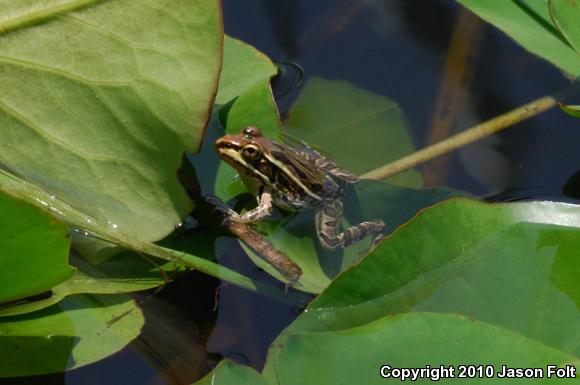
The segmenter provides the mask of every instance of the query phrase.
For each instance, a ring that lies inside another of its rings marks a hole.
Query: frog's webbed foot
[[[308,145],[308,144],[301,140],[301,144],[307,149],[305,150],[296,149],[297,152],[305,158],[316,167],[324,170],[336,177],[343,180],[348,183],[352,184],[360,182],[360,178],[356,175],[340,167],[334,162],[330,160]]]
[[[381,220],[366,221],[352,226],[344,231],[339,233],[339,219],[342,215],[342,211],[343,205],[342,201],[338,200],[321,208],[316,214],[316,225],[318,236],[322,246],[328,250],[335,250],[344,248],[362,240],[368,236],[373,236],[371,245],[368,251],[372,250],[384,237],[385,223]]]

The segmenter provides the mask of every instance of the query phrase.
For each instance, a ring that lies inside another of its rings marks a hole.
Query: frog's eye
[[[242,149],[242,157],[246,160],[252,161],[257,159],[260,157],[261,153],[261,149],[258,144],[254,143],[247,143]]]
[[[253,138],[262,136],[261,131],[259,128],[251,126],[250,126],[243,129],[242,132],[243,135],[249,138]]]

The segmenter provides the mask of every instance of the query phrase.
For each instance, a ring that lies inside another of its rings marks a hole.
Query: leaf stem
[[[451,136],[441,141],[388,164],[368,172],[359,177],[365,179],[382,180],[448,153],[461,147],[507,128],[517,123],[541,113],[559,104],[554,96],[544,96],[520,107],[491,119],[460,133]]]

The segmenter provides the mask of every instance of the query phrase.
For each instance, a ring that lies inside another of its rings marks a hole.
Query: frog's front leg
[[[363,239],[369,235],[373,236],[371,247],[372,249],[384,236],[383,232],[386,224],[380,220],[366,221],[353,226],[339,233],[339,221],[342,216],[343,206],[342,200],[338,199],[319,208],[316,213],[316,227],[318,236],[322,246],[328,250],[335,250],[344,248],[357,242]]]
[[[239,222],[246,223],[251,223],[267,217],[272,215],[273,209],[273,205],[272,196],[269,191],[262,191],[258,197],[258,206],[255,208],[241,215],[235,213],[229,216],[229,219]]]
[[[229,220],[244,223],[250,223],[262,219],[271,215],[273,210],[272,196],[270,192],[266,191],[262,191],[258,198],[258,206],[242,215],[239,214],[218,198],[212,195],[208,195],[204,197],[206,201],[214,206],[214,210],[219,211],[224,217],[224,222]]]

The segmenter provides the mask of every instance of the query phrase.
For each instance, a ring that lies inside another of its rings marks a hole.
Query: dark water
[[[223,0],[225,31],[255,46],[278,63],[291,62],[303,69],[304,82],[314,76],[348,81],[359,87],[390,98],[399,103],[406,115],[416,146],[421,147],[428,143],[429,130],[442,81],[448,49],[460,8],[452,0]],[[268,346],[278,333],[299,314],[299,310],[257,296],[231,286],[222,287],[217,295],[218,281],[195,272],[170,284],[152,298],[141,297],[147,320],[144,336],[116,355],[93,365],[66,373],[27,379],[0,380],[0,384],[118,384],[129,385],[190,383],[207,372],[220,357],[228,357],[260,369]],[[492,138],[467,147],[449,157],[441,177],[435,183],[443,184],[497,201],[505,201],[534,198],[560,200],[580,197],[580,157],[578,153],[580,133],[578,121],[556,110],[551,110]],[[481,42],[468,63],[473,79],[460,89],[462,105],[451,132],[462,130],[542,96],[567,87],[569,83],[555,67],[528,54],[497,30],[484,24],[479,35]],[[266,274],[256,269],[236,245],[219,261],[257,279],[273,282]],[[294,75],[290,67],[289,75],[278,82],[275,92],[284,95],[279,101],[283,115],[301,90],[299,86],[288,90],[288,86],[295,86]]]

